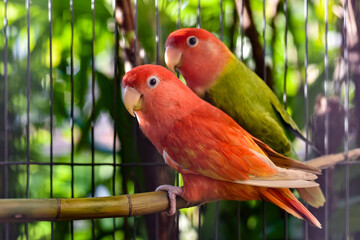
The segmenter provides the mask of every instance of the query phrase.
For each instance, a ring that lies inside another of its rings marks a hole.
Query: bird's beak
[[[175,73],[175,67],[180,67],[182,55],[182,52],[176,48],[172,47],[173,46],[168,46],[167,48],[166,46],[165,57],[165,62],[168,68],[174,73]]]
[[[124,103],[126,108],[130,114],[134,117],[135,117],[135,111],[140,110],[142,106],[142,96],[136,89],[127,86],[124,90],[123,97]]]

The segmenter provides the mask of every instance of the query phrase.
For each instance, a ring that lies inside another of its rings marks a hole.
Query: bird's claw
[[[161,185],[154,191],[167,191],[168,193],[170,204],[169,210],[165,213],[169,216],[171,216],[175,214],[176,212],[176,196],[182,196],[183,192],[184,191],[182,187],[178,187],[170,185]]]

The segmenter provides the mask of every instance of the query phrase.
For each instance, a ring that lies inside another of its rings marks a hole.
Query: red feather
[[[246,201],[251,200],[261,200],[261,199],[269,201],[293,215],[301,219],[304,219],[312,225],[321,228],[320,222],[304,207],[302,203],[298,201],[288,188],[272,188],[260,187],[238,184],[224,181],[220,181],[198,175],[187,174],[183,174],[184,188],[183,198],[191,202],[206,202],[224,199],[227,200]]]
[[[255,143],[252,139],[250,134],[243,130],[240,126],[224,113],[206,102],[203,102],[188,115],[176,121],[161,142],[163,149],[171,156],[173,160],[186,169],[205,176],[217,179],[230,181],[243,180],[249,179],[249,176],[266,177],[270,177],[276,175],[277,171],[272,168],[261,159],[255,155],[253,151],[266,155]]]
[[[291,185],[300,182],[313,184],[311,177],[316,175],[310,174],[310,182],[305,172],[317,172],[301,163],[294,163],[294,160],[283,157],[249,134],[225,113],[204,101],[197,96],[169,71],[162,67],[150,65],[144,65],[136,68],[125,75],[123,81],[123,87],[133,87],[141,96],[142,107],[135,111],[140,127],[145,134],[163,156],[169,165],[183,174],[184,186],[181,197],[191,202],[203,202],[222,199],[235,200],[255,200],[264,199],[272,202],[297,217],[304,218],[317,227],[321,227],[320,223],[310,213],[292,194],[290,190],[285,188],[270,188],[268,184],[279,178],[285,183],[290,182],[285,176],[283,180],[279,173],[287,174],[286,168],[292,168],[300,172],[299,179],[296,171],[290,173],[296,173]],[[160,80],[159,84],[154,88],[147,87],[147,80],[154,76]],[[260,185],[253,186],[232,182],[240,180],[246,183],[259,181]],[[267,154],[274,159],[274,163],[268,158]]]

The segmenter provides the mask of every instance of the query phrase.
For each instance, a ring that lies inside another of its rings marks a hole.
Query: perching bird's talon
[[[176,196],[182,196],[183,192],[184,191],[182,187],[178,187],[170,185],[161,185],[154,191],[167,191],[168,193],[170,204],[169,210],[165,213],[169,216],[171,216],[175,214],[176,212]]]

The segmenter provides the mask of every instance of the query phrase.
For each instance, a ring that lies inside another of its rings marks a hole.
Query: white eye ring
[[[147,86],[152,89],[156,87],[160,82],[160,80],[155,76],[150,76],[147,80]]]
[[[198,40],[195,36],[191,36],[187,38],[187,43],[189,47],[193,47],[197,46],[199,41]]]

